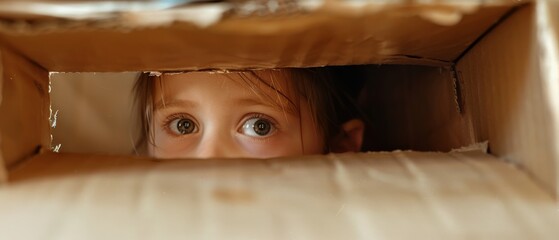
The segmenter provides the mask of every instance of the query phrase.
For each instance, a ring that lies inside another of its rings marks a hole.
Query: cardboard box
[[[0,111],[0,157],[4,182],[0,189],[0,233],[9,239],[185,238],[230,238],[237,239],[284,238],[369,239],[373,238],[538,239],[555,239],[559,236],[557,211],[559,143],[558,0],[528,1],[338,1],[278,1],[278,5],[236,1],[187,4],[167,9],[167,5],[181,2],[122,2],[84,3],[0,1],[1,94]],[[401,101],[402,113],[390,112],[390,106],[381,109],[391,116],[405,115],[390,128],[396,138],[387,142],[404,143],[411,149],[438,150],[489,140],[490,154],[475,152],[432,153],[408,152],[361,153],[262,160],[241,159],[177,160],[161,161],[136,157],[51,152],[49,72],[102,72],[156,70],[234,69],[282,67],[302,67],[350,64],[390,64],[411,65],[368,69],[368,74],[394,80],[393,86],[407,85],[379,99]],[[124,12],[115,13],[104,8],[89,8],[101,5]],[[424,102],[430,111],[417,110]]]

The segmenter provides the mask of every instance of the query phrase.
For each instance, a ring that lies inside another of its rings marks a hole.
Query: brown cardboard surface
[[[180,160],[158,161],[147,159],[69,154],[42,154],[21,165],[11,173],[10,183],[0,189],[0,231],[5,239],[231,239],[521,239],[557,239],[559,221],[553,198],[535,184],[520,170],[491,156],[479,152],[447,153],[394,152],[390,153],[348,154],[265,160]]]
[[[49,106],[50,104],[48,90],[48,72],[28,60],[8,49],[2,48],[0,51],[3,69],[2,80],[2,101],[0,107],[1,156],[0,157],[7,166],[36,154],[39,148],[50,148]]]
[[[476,8],[477,2],[473,2],[473,6],[462,12],[461,7],[442,6],[435,4],[391,4],[371,1],[372,7],[360,6],[350,7],[349,1],[325,1],[339,4],[334,7],[325,7],[312,11],[283,16],[225,17],[215,24],[202,28],[188,22],[180,21],[165,26],[131,27],[118,21],[59,21],[51,20],[23,22],[19,21],[1,21],[0,42],[16,49],[50,71],[123,71],[146,70],[174,70],[220,68],[255,68],[316,66],[375,63],[385,63],[445,65],[454,60],[479,36],[514,6],[520,3],[509,1],[499,1]],[[452,25],[434,18],[449,14],[456,17],[459,21]],[[163,10],[161,16],[167,16]]]
[[[477,141],[489,140],[490,152],[509,161],[521,164],[541,183],[551,192],[557,193],[557,161],[559,157],[556,152],[558,141],[553,131],[557,124],[551,116],[556,100],[551,98],[546,89],[540,73],[539,51],[535,20],[534,6],[527,6],[518,11],[496,28],[483,39],[462,59],[458,62],[457,67],[463,86],[466,105],[465,112],[471,117]]]
[[[25,161],[18,161],[33,155],[37,146],[49,146],[47,70],[70,71],[112,71],[144,69],[190,69],[214,67],[230,67],[311,66],[329,64],[407,62],[424,62],[416,56],[427,57],[430,63],[448,64],[493,21],[510,9],[502,5],[483,8],[456,25],[443,27],[415,14],[392,16],[389,11],[349,18],[344,14],[327,17],[323,14],[295,16],[280,24],[280,18],[261,19],[259,24],[253,24],[254,19],[229,19],[205,29],[181,22],[168,27],[143,28],[128,32],[96,25],[78,29],[63,26],[47,31],[36,25],[16,35],[4,28],[0,41],[3,47],[0,113],[0,160],[11,166],[8,183],[0,187],[0,232],[5,239],[171,239],[175,238],[238,239],[372,239],[558,239],[559,218],[553,197],[529,177],[523,170],[489,155],[476,152],[458,153],[430,153],[408,152],[348,154],[264,160],[162,160],[96,155],[40,153]],[[458,62],[457,68],[461,93],[464,97],[463,116],[441,116],[428,127],[440,126],[451,129],[465,117],[472,123],[475,140],[490,140],[491,153],[522,166],[550,191],[557,189],[557,137],[552,130],[558,128],[552,117],[554,103],[541,79],[533,5],[518,11],[487,35]],[[433,139],[451,139],[432,128]],[[445,103],[440,103],[446,110],[454,107]],[[448,99],[450,95],[440,94],[439,98]]]

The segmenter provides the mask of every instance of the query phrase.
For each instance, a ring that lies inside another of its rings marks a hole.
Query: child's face
[[[263,158],[307,154],[321,154],[324,148],[323,138],[312,118],[306,99],[294,96],[294,91],[290,90],[287,78],[275,76],[273,80],[267,79],[253,89],[243,84],[236,73],[223,73],[193,72],[181,74],[171,74],[162,76],[162,84],[156,82],[154,97],[154,121],[152,125],[154,145],[150,144],[148,150],[151,156],[162,158],[188,158],[233,157]]]

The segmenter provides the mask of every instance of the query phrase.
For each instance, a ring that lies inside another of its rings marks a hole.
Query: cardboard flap
[[[544,58],[557,54],[556,50],[549,49],[543,42],[540,18],[545,16],[535,10],[545,7],[544,0],[537,4],[524,7],[513,14],[494,29],[464,56],[458,63],[456,68],[460,77],[466,106],[466,115],[470,117],[473,125],[476,141],[489,140],[490,151],[497,156],[521,165],[550,192],[558,194],[559,135],[557,131],[559,124],[558,117],[559,109],[557,96],[559,92],[558,77],[549,78],[549,74],[557,71],[557,60]],[[546,18],[542,23],[551,24],[551,18]],[[549,47],[557,44],[556,39]]]
[[[518,3],[509,1],[471,1],[460,3],[454,1],[431,3],[396,3],[389,1],[365,1],[358,3],[351,1],[311,1],[319,4],[295,1],[293,9],[278,13],[267,10],[263,12],[242,12],[246,7],[230,7],[222,10],[223,2],[156,11],[122,12],[111,17],[87,19],[63,18],[44,18],[24,21],[5,12],[6,17],[0,23],[0,41],[18,50],[50,71],[108,71],[218,69],[292,67],[302,67],[375,63],[384,64],[396,63],[405,64],[449,65],[480,35]],[[199,20],[210,21],[202,24]]]
[[[0,81],[2,85],[1,92],[2,101],[0,103],[0,134],[1,138],[0,147],[0,163],[2,159],[4,163],[3,167],[13,165],[36,154],[41,148],[46,149],[50,149],[49,104],[50,106],[48,72],[19,55],[7,49],[0,49],[3,72]]]
[[[448,153],[393,152],[389,153],[351,154],[263,160],[180,160],[156,161],[145,159],[68,154],[42,154],[12,171],[10,184],[0,189],[0,228],[5,239],[181,239],[187,237],[197,239],[286,239],[293,237],[308,239],[538,239],[555,239],[559,234],[559,218],[553,198],[531,181],[521,170],[480,152]]]

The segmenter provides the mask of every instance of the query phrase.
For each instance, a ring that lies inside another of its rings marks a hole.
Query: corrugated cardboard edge
[[[540,68],[540,75],[544,91],[543,93],[549,104],[549,109],[551,120],[550,129],[552,140],[551,146],[555,146],[554,150],[555,154],[556,191],[559,195],[559,106],[559,23],[557,23],[559,11],[559,1],[553,0],[541,0],[536,7],[536,15],[538,39],[540,48],[539,54]]]

